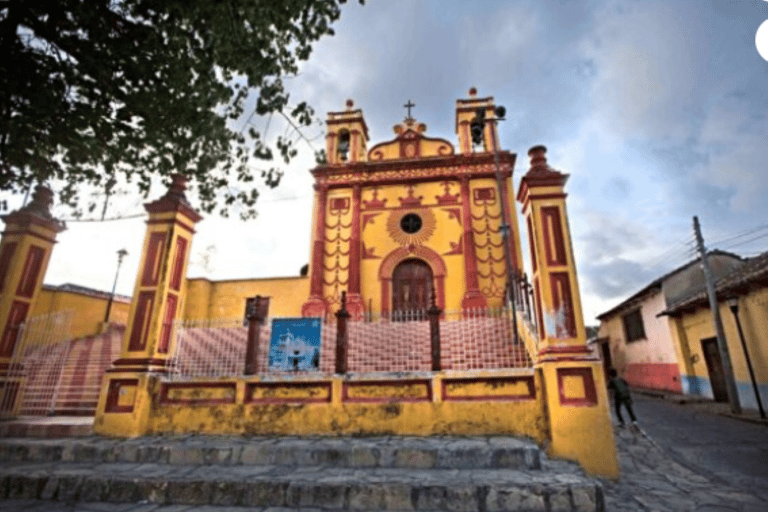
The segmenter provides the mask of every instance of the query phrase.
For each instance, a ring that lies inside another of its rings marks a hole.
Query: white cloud
[[[694,106],[697,80],[706,62],[701,60],[694,43],[698,29],[695,18],[683,18],[682,10],[670,4],[644,3],[621,4],[621,9],[612,3],[599,15],[595,17],[595,30],[587,34],[581,45],[585,58],[593,59],[597,72],[592,88],[592,101],[596,113],[607,127],[627,137],[658,138],[685,138],[689,129],[689,116]]]

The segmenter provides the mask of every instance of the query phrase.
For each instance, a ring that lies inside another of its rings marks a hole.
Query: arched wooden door
[[[432,294],[433,278],[430,266],[422,260],[416,259],[407,259],[398,264],[395,268],[392,277],[392,313],[399,314],[408,311],[421,311],[422,317],[430,305],[430,299]]]

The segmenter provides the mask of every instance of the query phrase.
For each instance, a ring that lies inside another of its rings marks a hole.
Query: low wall
[[[131,395],[136,384],[128,379],[119,380],[110,394],[115,400],[104,404],[107,414],[96,416],[95,432],[109,435],[130,435],[176,433],[275,435],[467,435],[502,434],[526,436],[543,443],[547,435],[541,379],[538,372],[529,369],[474,372],[419,373],[349,377],[331,376],[321,377],[303,376],[293,379],[269,380],[246,377],[183,381],[165,381],[157,377],[150,384],[150,407],[146,431],[121,432],[121,419],[134,413],[130,401],[122,398]]]

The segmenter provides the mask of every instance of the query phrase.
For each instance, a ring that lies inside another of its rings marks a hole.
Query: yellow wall
[[[688,365],[683,358],[679,363],[680,372],[684,375],[689,392],[712,396],[708,383],[709,375],[700,340],[716,337],[711,311],[707,308],[700,308],[673,320],[679,329],[673,329],[674,336],[682,345],[681,354],[688,353]],[[764,404],[768,398],[768,345],[766,341],[768,330],[768,287],[739,298],[739,315],[746,344]],[[743,349],[733,315],[727,304],[721,302],[720,310],[724,331],[742,406],[749,408],[757,407]]]
[[[70,338],[75,339],[100,333],[106,310],[108,299],[103,297],[94,296],[72,291],[66,291],[44,286],[39,295],[32,309],[30,318],[68,310],[72,312],[70,323]],[[117,297],[113,302],[110,314],[110,323],[126,325],[130,301]]]
[[[213,281],[203,278],[187,279],[187,294],[182,316],[184,320],[230,318],[243,317],[246,298],[258,295],[270,297],[270,316],[281,317],[301,317],[301,306],[309,293],[309,277],[285,277],[282,278],[252,279]]]

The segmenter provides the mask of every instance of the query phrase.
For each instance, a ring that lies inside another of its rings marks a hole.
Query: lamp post
[[[738,313],[739,310],[738,297],[732,297],[727,299],[727,303],[734,317],[747,365],[761,418],[766,419],[766,414],[763,408],[762,402],[752,365],[750,356],[748,351]]]
[[[104,324],[108,324],[111,308],[115,293],[118,277],[121,264],[124,258],[128,253],[128,251],[124,249],[117,250],[118,259],[118,263],[112,290],[107,304],[104,320]]]
[[[504,120],[506,109],[500,105],[495,107],[493,117],[485,118],[485,107],[478,107],[475,124],[490,123],[493,128],[492,139],[494,156],[495,174],[498,195],[501,207],[501,223],[500,227],[504,249],[506,272],[506,295],[511,306],[514,337],[514,342],[518,343],[518,336],[516,310],[517,292],[517,276],[512,267],[509,241],[510,227],[507,223],[508,213],[507,197],[503,194],[502,177],[499,161],[498,121]],[[474,139],[479,139],[480,133],[473,133]]]

